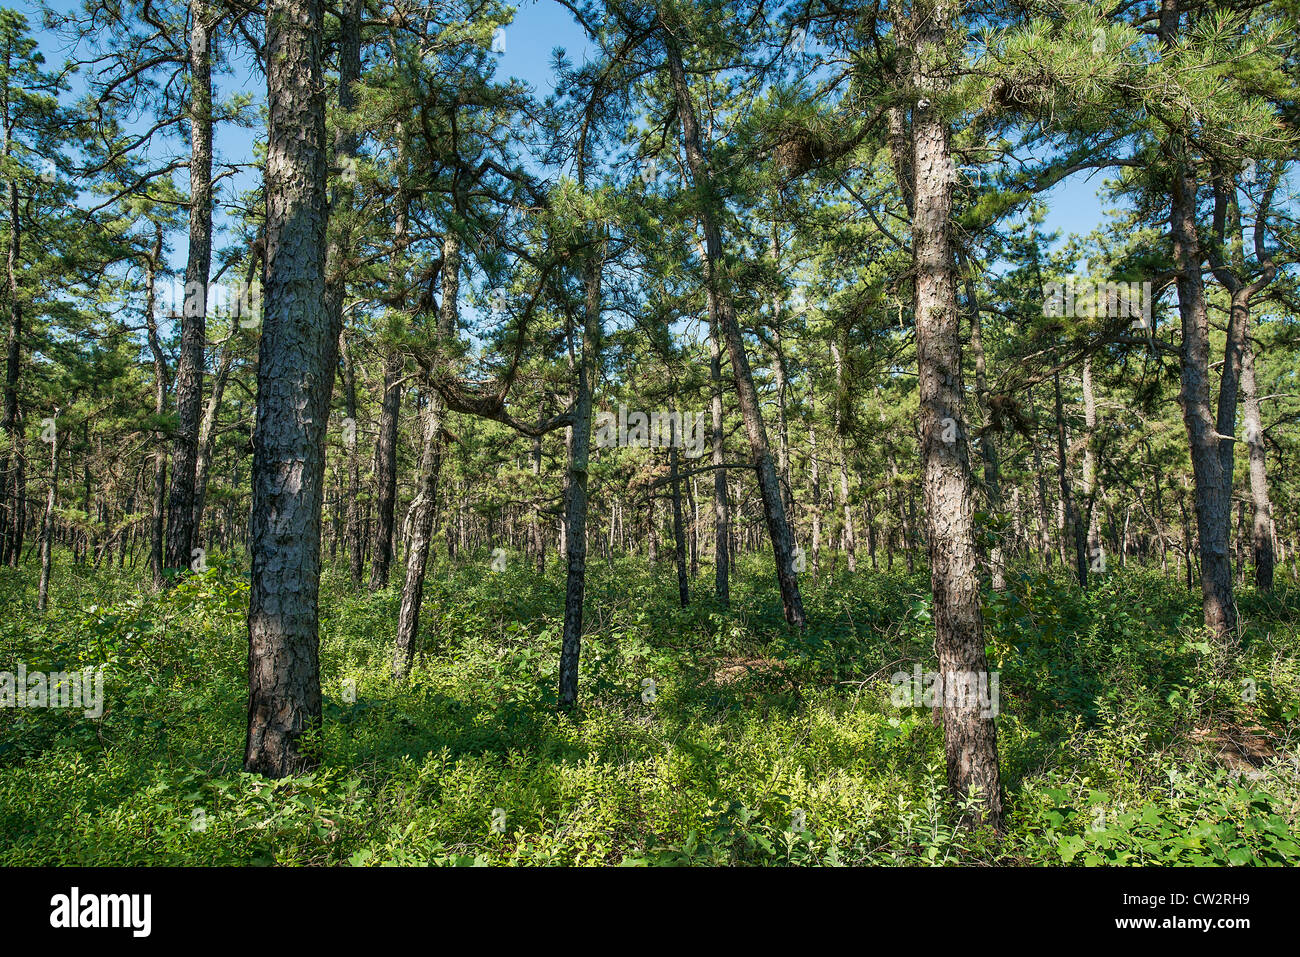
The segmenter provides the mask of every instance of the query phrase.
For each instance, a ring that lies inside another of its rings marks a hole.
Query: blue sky
[[[528,82],[543,99],[556,89],[551,64],[554,48],[563,47],[572,61],[583,62],[590,45],[566,9],[554,0],[520,0],[513,23],[505,29],[505,52],[500,56],[498,76],[513,76]],[[1096,193],[1105,174],[1094,174],[1091,179],[1076,174],[1046,195],[1047,215],[1044,227],[1047,232],[1059,231],[1063,240],[1071,233],[1087,234],[1102,221],[1102,204]],[[217,161],[244,162],[251,156],[254,131],[237,129],[225,123],[218,130],[216,144]],[[233,63],[231,73],[216,77],[219,97],[240,90],[252,90],[260,99],[264,92],[263,79],[252,71],[250,59],[243,56]],[[39,8],[32,0],[17,0],[14,7],[28,16],[29,23],[50,66],[62,62],[66,55],[62,42],[42,29]],[[245,190],[255,185],[251,176],[245,175],[224,181],[223,189],[228,197],[233,190]],[[62,12],[80,7],[78,0],[52,0],[51,7]],[[172,265],[183,265],[184,249],[172,248]],[[74,93],[81,92],[81,82],[73,80]],[[183,170],[177,185],[185,187]]]

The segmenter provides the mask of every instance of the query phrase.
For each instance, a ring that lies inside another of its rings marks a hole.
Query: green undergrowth
[[[935,667],[927,575],[832,569],[804,587],[809,624],[799,635],[786,630],[766,559],[748,556],[737,570],[730,609],[709,597],[710,569],[702,569],[690,608],[679,608],[671,567],[630,559],[590,562],[579,711],[557,712],[555,692],[563,597],[562,567],[553,561],[541,576],[519,555],[497,574],[483,554],[430,569],[421,628],[422,650],[410,682],[395,685],[389,673],[399,590],[353,590],[342,569],[328,569],[322,583],[321,657],[324,721],[309,745],[321,764],[315,772],[273,782],[241,771],[246,715],[246,563],[219,556],[206,572],[157,595],[130,570],[57,565],[49,614],[38,616],[30,569],[0,569],[0,670],[67,671],[104,665],[104,715],[94,719],[69,710],[0,709],[0,864],[650,864],[1300,864],[1296,730],[1300,699],[1300,590],[1284,579],[1271,596],[1240,588],[1241,648],[1212,647],[1199,632],[1199,598],[1177,582],[1134,568],[1108,575],[1087,592],[1050,575],[1012,575],[1005,594],[984,596],[988,651],[1000,679],[998,734],[1009,826],[1003,838],[967,826],[946,795],[942,735],[929,710],[891,704],[892,674]]]

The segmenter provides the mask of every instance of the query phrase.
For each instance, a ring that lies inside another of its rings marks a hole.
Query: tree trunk
[[[965,674],[988,679],[976,564],[971,480],[962,412],[962,375],[956,282],[951,237],[953,167],[946,120],[938,109],[950,85],[942,51],[951,44],[949,8],[943,1],[918,3],[907,26],[913,60],[913,81],[922,98],[914,109],[912,129],[915,184],[913,227],[921,447],[937,653],[945,687]],[[966,699],[943,708],[948,785],[959,800],[975,790],[984,821],[1002,829],[1002,801],[994,720],[979,704]]]
[[[339,331],[325,305],[326,158],[324,145],[323,6],[320,0],[269,0],[266,30],[269,128],[268,132],[265,307],[259,355],[257,410],[252,476],[253,495],[250,528],[252,563],[249,620],[250,709],[244,770],[277,778],[313,767],[316,759],[301,749],[301,737],[320,725],[318,606],[321,513],[328,413],[335,372]]]
[[[1085,452],[1083,466],[1084,523],[1087,530],[1086,551],[1092,563],[1092,570],[1101,573],[1105,571],[1104,554],[1096,511],[1096,501],[1100,492],[1096,451],[1098,423],[1095,394],[1093,386],[1091,356],[1085,356],[1082,365],[1082,389],[1085,411]]]
[[[8,186],[9,221],[7,259],[7,280],[9,307],[9,324],[7,339],[3,420],[1,424],[8,440],[6,450],[0,458],[0,490],[3,494],[4,524],[2,529],[4,557],[11,566],[16,567],[20,564],[25,522],[25,477],[23,464],[22,429],[18,392],[21,371],[23,324],[22,297],[18,279],[22,237],[20,200],[16,180],[11,176]],[[5,135],[4,154],[7,159],[11,152],[11,128],[15,120],[7,101],[4,105]]]
[[[1248,448],[1250,481],[1253,511],[1252,533],[1254,576],[1255,584],[1260,591],[1269,592],[1273,585],[1275,558],[1272,513],[1266,466],[1266,453],[1255,373],[1254,351],[1250,342],[1247,338],[1244,344],[1241,380],[1244,410],[1244,436]]]
[[[849,572],[856,572],[856,538],[850,502],[845,430],[842,413],[842,404],[845,400],[845,391],[843,360],[842,354],[838,344],[832,341],[830,346],[835,369],[836,394],[834,408],[834,421],[838,463],[840,497],[843,527],[842,532],[842,543],[847,555],[847,568]]]
[[[1067,429],[1064,413],[1059,371],[1053,374],[1057,436],[1058,481],[1061,495],[1062,542],[1073,542],[1075,556],[1076,572],[1080,586],[1086,588],[1088,584],[1088,563],[1085,532],[1080,521],[1074,501],[1069,469]]]
[[[706,290],[709,315],[711,414],[711,462],[713,466],[715,535],[714,534],[715,596],[722,605],[729,606],[731,520],[724,455],[725,444],[721,370],[721,345],[718,331],[717,298],[712,292]]]
[[[402,388],[403,360],[395,348],[390,348],[384,355],[383,390],[375,464],[376,501],[377,515],[369,587],[372,592],[387,587],[392,563],[396,496],[396,446]]]
[[[398,620],[393,667],[394,678],[400,682],[408,675],[417,645],[423,591],[437,506],[437,494],[446,441],[444,430],[444,402],[437,390],[430,390],[425,411],[422,448],[415,496],[410,507],[408,519],[410,530],[406,569]],[[459,243],[452,235],[444,238],[440,304],[437,333],[439,344],[445,348],[458,331],[459,261]]]
[[[195,485],[203,399],[204,357],[212,233],[212,181],[213,139],[211,64],[211,30],[215,23],[207,0],[191,0],[188,63],[190,86],[189,122],[191,130],[189,242],[183,313],[181,320],[181,345],[175,385],[178,423],[173,448],[165,563],[171,569],[188,569],[191,563],[194,534]]]
[[[592,404],[602,338],[602,281],[604,249],[598,245],[596,250],[588,254],[584,275],[585,296],[582,350],[576,367],[575,402],[567,476],[565,539],[567,550],[567,570],[564,621],[559,673],[558,703],[562,709],[571,709],[576,705],[577,697],[585,589],[585,570],[587,547],[587,493]]]
[[[676,433],[677,421],[670,420],[673,431],[669,454],[674,550],[680,602],[682,607],[687,607],[690,601],[689,592],[689,581],[687,574],[686,544],[683,523],[681,482],[679,472],[678,437]]]
[[[1218,640],[1228,640],[1236,632],[1236,611],[1228,546],[1230,477],[1225,481],[1216,417],[1211,406],[1209,376],[1209,324],[1202,271],[1203,256],[1197,225],[1197,187],[1184,141],[1177,135],[1165,144],[1164,152],[1169,165],[1170,193],[1170,228],[1182,337],[1180,360],[1180,401],[1189,442],[1195,488],[1195,506],[1201,570],[1201,585],[1205,626]],[[1166,2],[1160,12],[1160,41],[1170,50],[1177,42],[1180,16],[1176,2]],[[1225,356],[1225,375],[1229,373],[1230,356]],[[1231,401],[1235,404],[1235,383]]]
[[[768,444],[767,435],[742,336],[735,315],[733,302],[724,275],[721,235],[715,208],[717,201],[692,102],[681,57],[671,30],[661,21],[660,25],[675,93],[687,160],[700,202],[699,213],[705,236],[705,286],[715,294],[720,328],[731,362],[742,419],[749,441],[752,462],[757,474],[769,536],[771,540],[786,622],[801,628],[805,620],[794,564],[792,535],[786,519],[780,486]]]
[[[1001,532],[994,527],[997,517],[1002,513],[1002,503],[996,435],[994,431],[990,408],[987,381],[987,364],[982,335],[982,319],[976,277],[967,269],[963,270],[970,312],[971,346],[976,374],[976,398],[983,426],[979,439],[979,445],[983,467],[983,485],[989,524],[993,529],[993,543],[988,552],[991,587],[994,592],[1005,592],[1005,565]],[[964,266],[964,256],[958,248],[958,262]]]
[[[43,613],[48,609],[48,596],[52,565],[52,557],[54,526],[54,515],[57,495],[60,436],[56,430],[51,439],[50,478],[45,509],[42,521],[40,540],[40,563],[41,567],[38,586],[38,612]]]
[[[166,397],[168,389],[166,359],[159,340],[155,313],[156,305],[156,273],[161,262],[162,242],[162,225],[156,223],[152,252],[146,263],[146,323],[148,344],[153,358],[155,415],[160,421],[165,411]],[[155,589],[164,587],[164,529],[165,523],[167,452],[165,436],[158,435],[154,456],[153,488],[150,526],[151,530],[150,567]]]

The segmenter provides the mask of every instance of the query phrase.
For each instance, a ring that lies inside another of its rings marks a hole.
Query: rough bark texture
[[[996,434],[993,430],[987,381],[987,361],[983,341],[982,319],[976,279],[970,270],[963,270],[970,313],[970,334],[976,381],[976,401],[981,414],[983,429],[979,439],[979,446],[983,467],[983,488],[988,516],[996,516],[1002,514],[1002,499]],[[1005,575],[1006,569],[1001,532],[994,530],[992,544],[988,551],[991,588],[998,593],[1006,589]],[[958,249],[958,263],[964,265],[963,257]]]
[[[726,346],[734,374],[737,398],[750,447],[751,460],[757,475],[765,518],[772,547],[786,622],[801,628],[805,619],[794,563],[793,538],[787,521],[777,472],[771,453],[748,358],[724,272],[721,230],[718,220],[718,200],[695,113],[677,40],[669,26],[661,21],[661,30],[674,90],[688,166],[700,200],[700,217],[705,239],[705,283],[715,296],[721,336]]]
[[[408,521],[410,529],[404,582],[396,636],[393,670],[396,680],[403,680],[409,672],[417,645],[423,590],[437,507],[437,493],[446,442],[444,430],[444,402],[437,390],[430,390],[425,410],[421,456],[415,497],[410,507]],[[439,343],[446,344],[458,329],[459,249],[456,238],[448,237],[444,240],[441,280],[442,300],[440,304],[437,333]]]
[[[0,460],[0,476],[4,524],[2,541],[3,557],[10,566],[17,567],[20,561],[25,521],[25,479],[22,443],[22,425],[18,394],[21,369],[23,323],[22,296],[18,276],[22,242],[22,226],[20,218],[20,200],[16,180],[11,177],[7,189],[9,224],[6,262],[9,309],[9,323],[7,332],[3,419],[0,423],[8,439],[7,448]],[[4,105],[4,157],[11,155],[12,127],[17,120],[7,99]]]
[[[1228,545],[1230,491],[1224,479],[1216,418],[1211,406],[1209,375],[1209,323],[1201,269],[1201,256],[1195,219],[1196,187],[1192,175],[1179,161],[1172,174],[1171,228],[1182,334],[1180,400],[1191,453],[1195,492],[1195,506],[1205,626],[1217,637],[1226,640],[1236,631],[1236,613]]]
[[[211,66],[211,32],[214,18],[206,0],[192,0],[190,7],[190,29],[188,59],[190,90],[189,121],[191,130],[189,240],[183,313],[181,320],[181,345],[175,384],[176,394],[177,426],[172,455],[172,478],[169,499],[165,563],[169,569],[186,569],[190,566],[194,532],[194,496],[203,400],[204,355],[212,231],[212,182],[213,140]]]
[[[321,712],[318,653],[318,607],[320,532],[327,422],[339,333],[322,299],[325,286],[326,168],[322,61],[323,6],[320,0],[271,0],[267,15],[268,129],[265,305],[259,356],[257,412],[253,462],[253,498],[250,531],[252,562],[249,620],[249,669],[250,691],[245,770],[275,777],[301,771],[315,762],[301,747],[302,735],[319,726]]]
[[[1272,511],[1267,477],[1266,453],[1254,367],[1254,350],[1247,339],[1243,356],[1242,385],[1244,412],[1244,434],[1248,449],[1250,481],[1253,511],[1252,528],[1253,560],[1256,586],[1262,591],[1272,590],[1275,564]]]
[[[396,446],[402,388],[400,384],[403,368],[402,356],[392,348],[384,356],[383,386],[378,437],[375,459],[376,506],[376,520],[369,587],[372,592],[387,587],[393,558],[393,542],[395,523],[396,481]]]
[[[582,351],[576,370],[574,421],[570,431],[571,438],[566,497],[565,535],[567,566],[565,608],[559,674],[558,703],[562,709],[575,707],[577,697],[583,614],[587,544],[586,520],[588,503],[587,494],[592,405],[592,392],[602,340],[601,298],[602,294],[603,248],[590,255],[585,267],[585,301]]]
[[[156,277],[162,249],[162,225],[156,225],[152,252],[146,262],[146,318],[147,340],[153,358],[155,414],[160,420],[165,410],[168,389],[166,359],[159,340],[155,313],[156,305]],[[164,584],[164,535],[165,525],[167,456],[166,443],[160,434],[155,451],[152,500],[150,522],[151,535],[150,546],[150,568],[154,586],[160,589]]]
[[[1170,184],[1170,230],[1181,326],[1180,379],[1180,400],[1193,468],[1197,534],[1199,542],[1200,574],[1205,625],[1218,640],[1229,640],[1236,632],[1236,615],[1228,540],[1230,512],[1229,479],[1225,482],[1216,415],[1211,403],[1209,321],[1202,272],[1203,252],[1197,225],[1197,185],[1185,141],[1176,133],[1164,145]],[[1158,23],[1161,42],[1168,49],[1177,44],[1180,16],[1178,0],[1163,0]],[[1225,366],[1234,360],[1225,354]],[[1231,401],[1235,404],[1235,383]]]
[[[974,540],[972,488],[961,407],[962,379],[956,280],[950,232],[953,168],[946,121],[933,102],[946,91],[950,80],[944,68],[951,12],[943,0],[918,4],[905,30],[910,36],[914,83],[922,98],[913,113],[912,134],[915,189],[912,233],[916,276],[916,325],[923,476],[939,671],[946,682],[959,673],[987,674]],[[945,706],[943,717],[948,784],[956,797],[964,798],[975,788],[983,820],[1001,829],[1002,803],[994,720],[982,714],[978,703]]]

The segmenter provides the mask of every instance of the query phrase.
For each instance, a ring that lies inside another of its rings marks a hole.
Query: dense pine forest
[[[0,13],[0,319],[5,337],[0,454],[0,865],[740,864],[1300,865],[1300,3],[1295,0],[453,0],[67,0]]]

